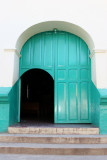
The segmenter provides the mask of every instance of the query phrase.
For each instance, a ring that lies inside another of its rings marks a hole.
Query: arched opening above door
[[[54,122],[54,81],[52,77],[51,77],[49,73],[41,69],[32,69],[24,73],[21,77],[21,122],[25,121],[27,122],[32,121],[40,123],[45,122],[51,123]]]
[[[52,31],[56,28],[58,29],[56,30],[68,32],[78,36],[79,37],[85,41],[88,46],[90,50],[90,52],[93,52],[93,50],[95,47],[94,42],[90,34],[84,29],[82,27],[72,23],[64,21],[45,21],[47,22],[42,22],[34,25],[28,28],[24,31],[22,33],[17,40],[16,43],[15,47],[20,54],[20,50],[21,51],[23,45],[24,45],[27,40],[36,34],[40,33],[41,32]]]

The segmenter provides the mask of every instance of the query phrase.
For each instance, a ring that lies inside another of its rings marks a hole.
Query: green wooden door
[[[57,47],[55,54],[55,122],[58,123],[90,123],[91,121],[91,115],[90,96],[90,84],[91,80],[90,69],[90,65],[89,50],[85,42],[78,37],[74,35],[67,33],[63,32],[59,32],[55,35],[56,37],[56,49]]]
[[[25,72],[30,69],[34,68],[38,68],[42,69],[46,71],[53,77],[54,81],[54,94],[55,92],[54,101],[54,122],[57,123],[90,123],[91,121],[91,114],[90,95],[90,91],[91,73],[90,75],[91,68],[91,64],[89,56],[89,50],[86,44],[83,40],[76,36],[70,33],[58,31],[59,32],[48,32],[40,33],[34,36],[27,41],[23,47],[21,51],[20,68],[20,76]]]

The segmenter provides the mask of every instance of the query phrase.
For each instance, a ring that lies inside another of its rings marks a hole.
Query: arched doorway
[[[43,70],[39,69],[32,69],[24,73],[21,77],[21,122],[26,121],[34,121],[38,123],[45,122],[50,123],[48,122],[53,123],[54,121],[54,81],[50,74]]]
[[[38,68],[42,69],[46,71],[53,77],[54,81],[54,90],[55,94],[54,101],[54,122],[57,123],[91,123],[91,60],[89,56],[90,52],[88,47],[84,40],[77,36],[73,34],[67,32],[61,31],[48,31],[50,32],[45,32],[37,34],[29,39],[24,45],[22,48],[21,52],[20,65],[20,76],[24,73],[30,69],[34,68]]]

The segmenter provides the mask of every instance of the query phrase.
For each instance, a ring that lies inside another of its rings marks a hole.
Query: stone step
[[[93,155],[94,156],[90,155],[91,156],[87,155],[89,156],[84,155],[86,156],[82,155],[81,156],[79,155],[80,156],[76,155],[78,156],[74,155],[63,155],[65,156],[61,155],[34,155],[28,154],[30,155],[26,154],[0,154],[0,160],[30,160],[28,159],[33,160],[93,160],[91,159],[98,160],[102,160],[100,159],[105,160],[107,160],[107,155],[95,155],[97,156]]]
[[[77,149],[82,148],[107,148],[107,144],[63,144],[65,145],[59,144],[47,144],[39,143],[41,144],[33,143],[1,143],[0,141],[0,147],[14,147],[21,148],[19,147],[28,148],[54,148],[58,149],[59,148],[79,148]]]
[[[87,144],[63,144],[65,145],[59,144],[40,144],[18,143],[0,143],[0,153],[5,154],[25,154],[46,155],[107,155],[107,144],[90,144],[91,145]]]
[[[49,144],[107,144],[107,136],[95,135],[81,135],[83,136],[77,135],[40,135],[24,134],[0,134],[0,142],[5,142],[10,143],[8,142],[17,143],[36,143],[40,144],[38,143]]]
[[[42,128],[36,127],[9,127],[8,129],[8,133],[21,134],[53,134],[53,135],[57,134],[62,135],[67,134],[65,135],[69,134],[67,135],[72,134],[70,135],[74,134],[87,135],[98,135],[99,133],[99,128],[48,128],[44,127],[46,128],[40,127]]]

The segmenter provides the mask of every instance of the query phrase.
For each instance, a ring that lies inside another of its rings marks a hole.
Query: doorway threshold
[[[59,134],[64,135],[62,134],[70,135],[68,134],[76,135],[74,134],[90,135],[88,134],[94,135],[98,135],[99,133],[99,128],[98,128],[92,124],[57,124],[45,122],[35,122],[37,123],[31,122],[27,122],[23,121],[20,123],[15,124],[17,125],[11,126],[8,128],[8,133],[17,134],[21,134],[19,133],[26,134],[52,134],[56,135],[54,134]]]

